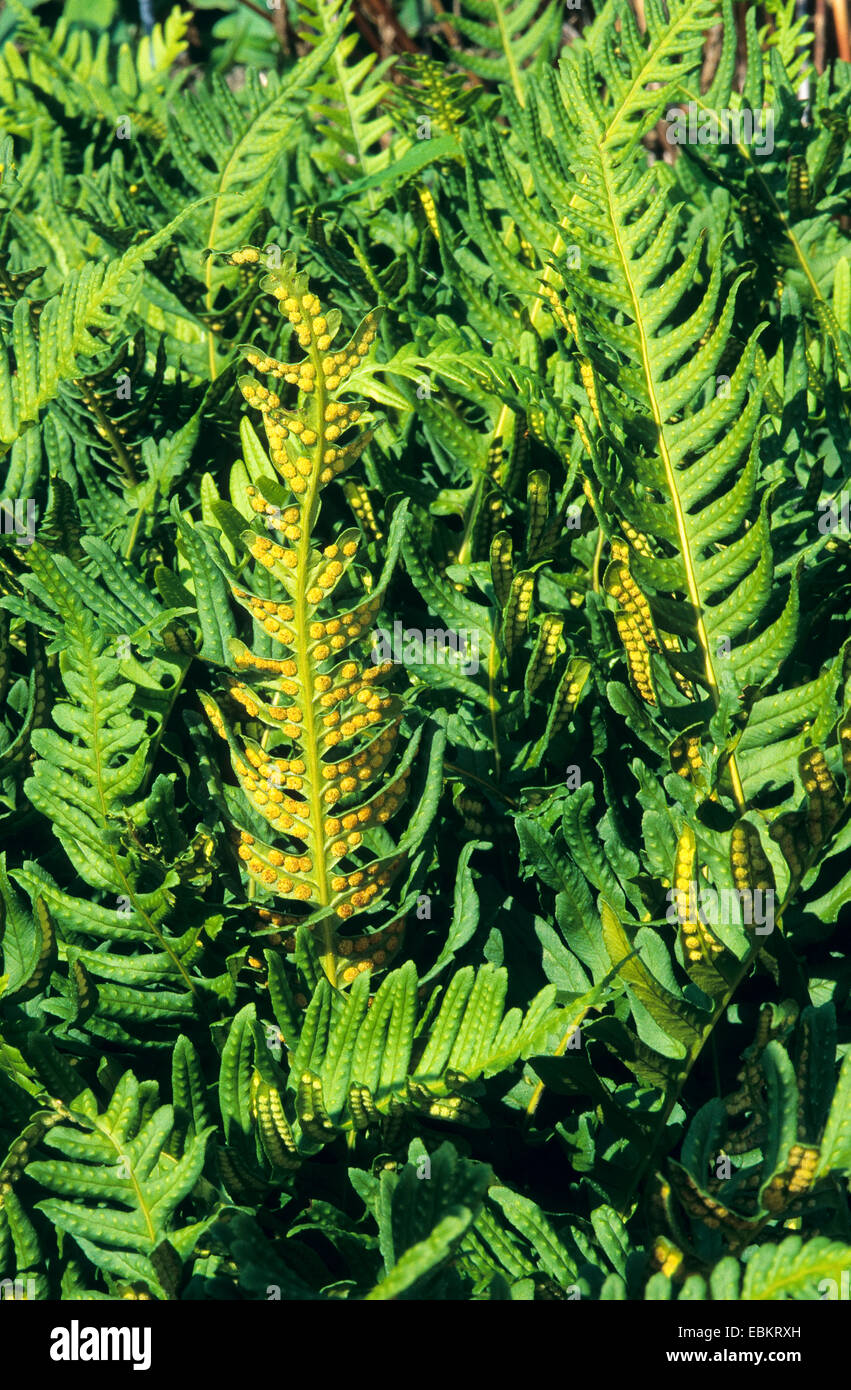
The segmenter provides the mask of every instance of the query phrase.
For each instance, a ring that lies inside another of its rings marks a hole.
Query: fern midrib
[[[150,1210],[145,1200],[142,1189],[128,1158],[122,1151],[118,1143],[112,1135],[98,1126],[102,1133],[106,1133],[119,1156],[119,1162],[124,1164],[137,1201],[138,1208],[144,1220],[152,1247],[156,1238],[156,1229],[152,1219]]]
[[[139,481],[129,454],[113,422],[106,414],[100,405],[96,397],[92,395],[87,403],[87,407],[95,417],[105,437],[113,450],[120,468],[124,476],[124,486],[128,488],[136,487]],[[134,535],[138,525],[138,519],[134,529]]]
[[[492,628],[490,649],[488,655],[488,705],[493,746],[495,777],[496,782],[500,782],[501,774],[501,757],[499,743],[498,716],[500,707],[495,688],[499,661],[499,654],[497,649],[496,630]]]
[[[611,113],[599,141],[601,148],[608,146],[617,132],[624,113],[628,108],[636,92],[641,91],[655,75],[659,49],[664,49],[681,28],[687,28],[691,18],[690,10],[685,10],[677,23],[664,31],[657,47],[649,47],[644,64]],[[458,564],[468,563],[471,557],[470,546],[472,530],[481,501],[480,494],[482,483],[481,478],[470,509],[468,522],[458,556]],[[559,229],[549,253],[553,258],[561,254],[567,244],[561,233],[569,233],[568,218],[567,213],[559,221]],[[509,421],[516,413],[503,404],[494,431],[494,438],[504,438]],[[544,307],[544,297],[537,296],[529,312],[531,327],[536,330],[539,317]],[[549,262],[544,268],[540,278],[540,285],[551,286],[556,276],[564,282],[559,273]],[[572,207],[582,199],[577,191],[569,196],[568,207]],[[515,83],[515,91],[521,106],[525,105],[521,92]],[[502,31],[503,25],[499,2],[494,0]],[[587,174],[582,174],[580,185],[587,184]],[[505,46],[511,62],[510,46]]]
[[[609,146],[618,129],[619,120],[634,98],[650,81],[659,81],[661,76],[661,56],[667,48],[676,50],[676,40],[681,30],[688,31],[692,24],[694,11],[701,9],[701,0],[697,0],[693,4],[684,8],[677,22],[668,25],[660,31],[660,37],[657,46],[652,45],[646,50],[647,58],[640,71],[634,77],[607,124],[605,132],[601,140],[601,147]]]
[[[518,101],[521,107],[525,107],[524,94],[519,72],[514,56],[506,23],[503,7],[500,0],[493,0],[495,13],[499,29],[501,42],[507,59],[512,84]]]
[[[311,330],[310,356],[315,368],[317,439],[313,447],[315,460],[301,512],[303,520],[297,555],[294,631],[296,635],[297,666],[301,677],[304,708],[304,748],[309,794],[309,823],[313,828],[313,856],[321,906],[328,906],[331,898],[325,854],[322,784],[322,764],[317,736],[315,674],[309,648],[307,586],[307,572],[319,486],[319,477],[326,444],[325,415],[327,396],[320,354]],[[332,986],[336,987],[337,975],[333,923],[327,919],[318,926],[321,936],[320,962]]]
[[[641,363],[653,419],[657,430],[659,454],[663,465],[668,490],[673,506],[680,550],[684,567],[689,600],[695,615],[697,636],[703,655],[705,674],[715,708],[720,704],[720,693],[703,615],[703,607],[685,514],[677,483],[677,477],[665,433],[665,419],[658,399],[651,367],[648,336],[643,317],[641,300],[631,272],[630,260],[623,242],[617,211],[617,198],[610,182],[608,162],[601,155],[600,168],[606,192],[607,204],[613,240],[631,302],[633,319],[639,335]],[[727,765],[730,773],[734,799],[740,812],[746,809],[744,792],[734,753],[730,753]]]

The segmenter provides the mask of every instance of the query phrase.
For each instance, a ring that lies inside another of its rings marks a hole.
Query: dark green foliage
[[[348,2],[298,0],[283,17],[225,3],[195,30],[175,8],[142,44],[111,0],[52,26],[14,0],[0,20],[0,449],[4,470],[0,584],[0,1280],[31,1279],[37,1299],[763,1300],[828,1298],[851,1261],[851,1084],[847,905],[851,890],[851,568],[851,238],[848,64],[814,74],[792,3],[749,8],[740,46],[731,0],[604,2],[565,29],[562,5],[468,0],[438,21],[447,52],[372,53]],[[706,34],[721,21],[716,66],[706,69]]]

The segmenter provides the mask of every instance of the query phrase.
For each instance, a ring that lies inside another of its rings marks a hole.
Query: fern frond
[[[381,1199],[375,1212],[385,1264],[384,1276],[364,1297],[365,1301],[393,1299],[416,1292],[421,1297],[439,1297],[447,1278],[440,1275],[481,1209],[490,1175],[488,1166],[461,1158],[447,1142],[430,1155],[420,1141],[413,1141],[408,1150],[408,1160],[401,1173],[384,1172],[381,1177]],[[422,1177],[429,1178],[427,1189],[423,1191]]]
[[[767,63],[757,41],[754,10],[747,11],[748,40],[748,72],[743,94],[731,89],[731,33],[726,27],[721,66],[710,91],[701,95],[694,82],[684,82],[678,103],[688,102],[702,120],[717,120],[715,109],[722,106],[720,119],[724,135],[713,160],[706,159],[701,146],[684,145],[685,163],[698,168],[707,186],[720,185],[743,211],[738,231],[759,269],[758,285],[768,317],[784,316],[788,306],[799,317],[797,295],[809,320],[804,343],[808,390],[822,408],[807,406],[814,416],[825,414],[825,425],[837,409],[847,418],[849,409],[848,384],[851,373],[851,345],[846,328],[831,307],[831,291],[837,269],[849,251],[849,238],[834,214],[847,204],[851,175],[851,144],[846,113],[851,85],[840,65],[837,91],[824,73],[815,81],[812,116],[804,123],[799,88],[802,50],[794,45],[798,25],[781,26]],[[759,148],[742,134],[743,127],[726,129],[743,105],[767,112],[771,122]],[[788,380],[799,366],[787,360],[779,369]],[[835,361],[843,377],[838,383],[828,364]],[[781,248],[768,267],[767,247]],[[732,6],[725,0],[725,20],[732,24]],[[778,272],[784,291],[782,299],[776,294]],[[801,448],[790,450],[792,468]],[[826,381],[833,383],[825,397]]]
[[[407,1115],[482,1127],[488,1120],[474,1097],[483,1091],[481,1082],[512,1067],[519,1060],[546,1048],[588,1002],[584,998],[563,1009],[556,1006],[554,985],[538,993],[525,1012],[505,1008],[507,973],[490,965],[455,971],[436,1010],[423,1010],[420,1024],[416,972],[411,962],[389,973],[371,1000],[367,975],[358,977],[346,995],[334,990],[324,978],[317,983],[300,1025],[280,958],[267,950],[271,994],[280,1034],[289,1055],[286,1067],[273,1062],[251,1005],[238,1015],[224,1052],[220,1099],[227,1140],[236,1145],[257,1130],[272,1168],[287,1169],[338,1136]]]
[[[653,0],[645,5],[646,30],[640,30],[633,7],[625,0],[609,0],[567,54],[561,72],[579,74],[593,105],[596,119],[604,126],[603,141],[611,151],[633,144],[655,124],[688,73],[700,72],[705,34],[718,17],[720,0],[670,0],[665,6]],[[730,31],[735,45],[735,24]]]
[[[290,257],[262,283],[280,302],[307,354],[299,364],[280,363],[255,348],[243,348],[251,366],[300,390],[298,410],[285,409],[278,395],[248,376],[239,381],[247,401],[262,410],[272,463],[286,487],[265,478],[246,488],[247,505],[282,535],[283,545],[254,530],[242,533],[242,545],[283,592],[283,602],[230,581],[233,595],[282,651],[280,659],[256,655],[239,640],[229,642],[232,665],[249,680],[227,677],[228,706],[204,696],[203,703],[214,728],[228,744],[232,765],[256,824],[262,820],[284,836],[279,848],[243,826],[237,829],[240,856],[253,880],[295,906],[302,903],[316,923],[324,969],[331,982],[352,980],[370,961],[350,965],[351,942],[341,943],[340,930],[359,912],[376,907],[402,870],[411,845],[409,835],[395,846],[383,827],[406,800],[419,733],[390,777],[382,777],[392,759],[404,712],[400,700],[382,690],[393,663],[379,658],[366,665],[357,648],[375,624],[402,538],[406,509],[396,510],[387,540],[383,572],[365,586],[352,580],[360,540],[349,530],[320,550],[314,540],[321,490],[361,455],[373,431],[357,428],[362,411],[339,398],[377,333],[378,311],[369,314],[343,349],[331,350],[341,320],[339,311],[324,313]],[[397,917],[381,936],[381,955],[398,946],[402,921]],[[233,264],[257,264],[260,253],[250,247],[231,256]],[[235,729],[227,709],[244,711],[241,731]],[[262,731],[259,740],[248,734],[250,720]]]
[[[151,191],[166,208],[175,209],[185,200],[179,182],[208,204],[203,215],[189,220],[181,253],[187,278],[198,279],[198,257],[203,256],[204,313],[207,323],[206,365],[210,380],[218,377],[217,341],[222,330],[221,317],[226,312],[220,291],[232,290],[240,277],[225,259],[207,254],[218,248],[246,241],[256,232],[275,173],[297,142],[310,89],[334,52],[346,27],[349,11],[347,3],[329,21],[323,37],[282,80],[270,73],[264,86],[255,70],[247,69],[245,87],[237,96],[222,79],[214,77],[194,93],[183,93],[173,105],[166,143],[174,171],[169,179],[149,160],[145,160],[145,177]],[[226,311],[239,307],[238,296]]]
[[[198,202],[181,211],[170,223],[117,259],[105,263],[91,262],[69,276],[61,290],[43,303],[35,320],[30,300],[22,297],[16,302],[10,332],[0,335],[0,439],[4,453],[25,430],[38,422],[42,410],[56,395],[61,383],[82,375],[80,359],[99,355],[121,324],[138,289],[143,265],[177,230],[183,222],[194,215]]]
[[[186,1141],[181,1159],[174,1159],[168,1151],[176,1120],[170,1105],[159,1105],[154,1083],[140,1083],[131,1072],[125,1072],[113,1091],[108,1108],[101,1113],[91,1091],[84,1091],[71,1103],[69,1122],[53,1126],[42,1141],[47,1148],[57,1151],[60,1157],[36,1160],[28,1165],[29,1176],[57,1195],[38,1202],[38,1208],[57,1230],[70,1236],[111,1285],[115,1279],[141,1285],[159,1298],[168,1296],[157,1274],[157,1249],[167,1240],[181,1262],[188,1259],[211,1216],[202,1223],[175,1225],[177,1212],[201,1176],[209,1127]]]
[[[759,488],[762,387],[753,374],[757,342],[755,333],[740,353],[726,392],[715,390],[715,377],[727,353],[734,315],[736,285],[723,294],[719,264],[704,270],[701,236],[687,244],[677,270],[658,283],[659,259],[668,255],[681,226],[678,210],[667,203],[665,180],[605,147],[601,118],[583,114],[570,154],[582,177],[583,212],[574,214],[573,236],[582,248],[582,266],[567,279],[593,377],[594,398],[605,421],[606,437],[594,446],[594,469],[607,509],[655,543],[651,554],[633,549],[629,561],[634,606],[642,592],[660,627],[677,638],[676,649],[665,645],[664,662],[681,678],[700,684],[718,706],[722,689],[764,686],[794,647],[799,599],[794,575],[781,612],[769,613],[774,558],[769,534],[769,495]],[[588,90],[572,70],[564,69],[562,99],[566,107],[588,111]],[[742,810],[745,793],[734,752],[727,761],[733,798]],[[697,276],[700,289],[691,302],[682,302]],[[587,268],[600,265],[604,278],[592,277]],[[613,310],[621,317],[615,328],[608,320]],[[675,604],[663,595],[683,594]]]
[[[445,135],[454,136],[460,127],[470,122],[473,110],[482,106],[484,94],[480,87],[468,85],[463,74],[449,73],[442,64],[422,53],[406,55],[396,62],[395,73],[403,78],[403,84],[394,88],[390,101],[394,109],[404,116],[408,130],[417,131],[424,119],[428,119],[429,129],[435,128]]]
[[[656,1301],[675,1298],[685,1301],[749,1301],[814,1300],[829,1297],[826,1287],[840,1288],[843,1269],[847,1269],[850,1246],[822,1236],[807,1239],[791,1234],[777,1245],[768,1244],[756,1249],[741,1263],[732,1256],[725,1257],[714,1266],[708,1276],[693,1274],[687,1276],[678,1291],[670,1277],[663,1273],[654,1274],[645,1286],[644,1298]],[[623,1279],[614,1276],[604,1287],[601,1299],[621,1299],[626,1296]]]
[[[144,670],[138,661],[129,665],[142,673],[142,690],[125,678],[123,656],[109,656],[112,623],[120,633],[136,632],[119,600],[100,591],[64,556],[51,556],[38,542],[32,547],[29,589],[47,611],[40,619],[57,632],[60,675],[68,696],[51,707],[53,727],[36,730],[31,739],[37,757],[25,786],[31,805],[51,820],[54,832],[80,878],[98,892],[113,895],[113,906],[82,900],[62,890],[42,868],[32,862],[14,871],[14,878],[30,894],[36,922],[44,907],[59,927],[59,959],[67,964],[66,990],[76,981],[83,991],[46,1004],[46,1009],[73,1020],[81,1008],[97,1005],[97,1016],[89,1025],[106,1036],[126,1038],[121,1023],[142,1017],[144,997],[154,1019],[190,1015],[196,984],[190,971],[200,952],[200,923],[174,937],[168,929],[179,876],[170,865],[187,846],[185,838],[168,836],[154,856],[141,846],[131,820],[164,826],[168,820],[165,778],[144,798],[152,745],[143,720],[131,716],[130,705],[146,706],[159,722],[166,717],[178,688],[146,699]],[[123,598],[136,599],[129,581],[105,545],[87,542],[124,589]],[[81,604],[80,594],[105,611],[106,631]],[[112,954],[83,945],[91,938],[116,944]],[[6,901],[13,916],[21,916],[22,908],[10,898]],[[189,658],[177,657],[177,668],[181,679]],[[136,953],[122,954],[121,943],[135,943]],[[40,621],[35,604],[25,610]]]

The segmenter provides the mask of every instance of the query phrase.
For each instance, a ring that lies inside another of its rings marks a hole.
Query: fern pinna
[[[262,411],[271,462],[285,485],[265,477],[246,488],[247,503],[265,527],[242,532],[241,539],[262,573],[267,571],[279,593],[274,597],[246,588],[234,574],[231,593],[273,641],[280,656],[262,656],[235,638],[230,641],[234,673],[225,673],[226,702],[201,697],[215,730],[228,742],[232,765],[250,810],[249,825],[237,825],[238,854],[252,879],[291,906],[272,921],[290,926],[307,918],[320,937],[322,966],[331,984],[351,982],[360,972],[383,964],[399,947],[405,916],[397,915],[377,929],[373,911],[404,866],[407,845],[395,845],[383,827],[405,800],[419,736],[414,735],[400,764],[387,776],[402,721],[402,702],[382,687],[394,663],[365,660],[362,642],[375,624],[402,536],[406,509],[400,506],[393,517],[382,575],[357,578],[358,530],[348,528],[324,548],[313,542],[322,489],[359,457],[374,432],[359,425],[363,411],[338,397],[376,336],[379,311],[369,313],[343,349],[331,350],[342,319],[339,310],[325,314],[290,256],[261,283],[277,297],[306,355],[298,364],[282,363],[250,346],[243,349],[251,366],[300,390],[297,410],[282,407],[279,396],[248,375],[239,379],[245,400]],[[353,939],[340,934],[356,915],[369,912],[370,933]],[[261,253],[249,246],[227,257],[235,265],[258,264]],[[276,843],[268,843],[255,830],[264,821],[276,832]],[[267,535],[272,523],[284,544]]]

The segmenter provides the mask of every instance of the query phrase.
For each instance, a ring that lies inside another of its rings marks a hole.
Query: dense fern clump
[[[462,0],[452,13],[319,0],[162,13],[140,30],[113,0],[60,15],[12,0],[0,17],[0,861],[0,1284],[36,1300],[554,1300],[669,1302],[840,1299],[851,1267],[851,1044],[847,906],[851,891],[851,215],[850,64],[815,45],[793,2],[738,8],[729,0],[609,0],[567,8],[537,0]]]

